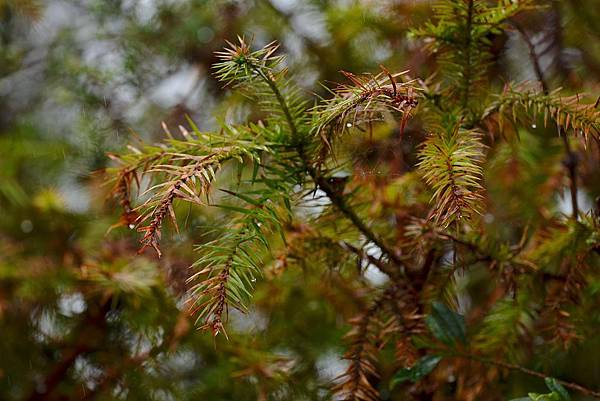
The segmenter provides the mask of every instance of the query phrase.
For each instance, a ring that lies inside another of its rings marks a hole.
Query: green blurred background
[[[328,400],[331,381],[344,370],[342,337],[347,329],[345,321],[364,305],[356,289],[318,269],[319,263],[337,255],[319,255],[302,270],[279,272],[276,261],[267,269],[267,279],[259,283],[250,315],[230,314],[229,340],[197,331],[182,306],[193,256],[192,244],[201,242],[204,225],[212,218],[189,208],[181,235],[169,236],[166,256],[159,261],[151,254],[135,257],[138,235],[125,227],[109,228],[119,220],[118,206],[109,199],[102,172],[110,163],[107,153],[121,150],[138,136],[149,142],[162,138],[161,120],[174,129],[190,116],[203,131],[216,128],[218,117],[232,122],[244,120],[251,112],[238,97],[221,88],[210,73],[215,51],[242,34],[258,47],[277,39],[288,56],[287,65],[309,97],[327,94],[321,85],[342,81],[339,71],[376,72],[382,63],[391,71],[409,70],[412,76],[427,77],[435,68],[435,59],[406,33],[432,17],[432,2],[413,0],[250,0],[246,1],[158,0],[0,0],[0,400]],[[598,94],[600,73],[600,3],[596,0],[546,1],[547,9],[520,22],[531,31],[551,86]],[[534,78],[526,45],[515,32],[494,39],[493,75],[497,86],[509,80],[520,81]],[[580,369],[573,374],[588,381],[600,377],[600,363],[580,355]],[[368,160],[387,157],[376,143],[363,151]],[[370,280],[375,286],[380,278],[372,274]],[[556,153],[551,146],[541,152]],[[517,382],[515,393],[524,391]]]

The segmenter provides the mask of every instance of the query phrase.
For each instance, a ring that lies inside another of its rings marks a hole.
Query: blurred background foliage
[[[432,17],[432,1],[411,0],[0,0],[0,400],[329,400],[330,381],[344,370],[342,336],[347,330],[346,320],[364,307],[359,285],[341,279],[327,260],[340,261],[340,255],[312,254],[299,269],[284,269],[276,258],[257,287],[253,309],[245,316],[230,312],[229,340],[197,331],[182,305],[193,258],[193,246],[202,240],[205,226],[220,215],[189,209],[181,235],[166,236],[165,256],[159,260],[149,253],[136,258],[138,236],[124,226],[108,230],[119,218],[118,206],[109,200],[101,171],[110,164],[107,152],[117,151],[139,136],[148,142],[162,137],[161,120],[171,127],[186,126],[189,115],[203,131],[217,127],[216,115],[234,123],[255,112],[242,97],[225,92],[210,73],[215,51],[240,34],[260,45],[279,40],[289,67],[308,96],[327,94],[321,85],[343,80],[338,71],[377,72],[381,63],[392,71],[410,70],[412,76],[427,77],[435,68],[435,59],[406,32]],[[542,53],[543,68],[553,87],[561,86],[572,92],[600,93],[600,8],[597,0],[547,0],[545,10],[520,21]],[[552,202],[556,189],[536,167],[543,162],[560,170],[561,149],[552,132],[532,123],[532,132],[520,132],[523,147],[505,143],[497,148],[488,169],[497,216],[525,221],[538,218]],[[394,183],[383,190],[384,203],[411,205],[419,195],[401,190],[411,179],[415,161],[411,146],[390,151],[395,139],[379,135],[347,144],[345,152],[356,152],[368,173],[364,182],[379,191],[383,174]],[[534,79],[526,45],[516,31],[493,38],[492,75],[496,83]],[[588,384],[600,381],[600,344],[591,344],[570,363],[570,376]],[[582,171],[583,180],[591,195],[600,193],[598,170]],[[510,383],[515,395],[524,394],[535,385],[518,376]],[[515,181],[507,163],[522,173],[527,185]],[[420,142],[418,128],[409,127],[408,141]],[[583,209],[591,209],[593,196],[582,197]],[[364,281],[376,286],[381,278],[371,273]],[[383,399],[397,399],[384,390]],[[509,227],[497,223],[499,233]],[[513,199],[531,199],[523,205]]]

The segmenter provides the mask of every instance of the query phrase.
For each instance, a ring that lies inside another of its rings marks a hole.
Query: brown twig
[[[346,241],[342,241],[341,246],[346,249],[357,255],[360,259],[366,259],[380,270],[383,272],[390,269],[390,266],[382,261],[382,260],[373,256],[369,254],[362,249],[358,248]]]
[[[347,218],[351,221],[356,228],[371,242],[381,249],[381,250],[396,266],[403,266],[404,262],[400,256],[372,231],[347,203],[342,194],[335,190],[325,177],[320,174],[315,168],[306,163],[306,168],[308,173],[319,188],[324,191],[331,201],[334,206]],[[395,277],[399,275],[399,270],[388,267],[381,271],[391,277]]]
[[[161,353],[173,349],[178,343],[182,337],[188,333],[190,325],[186,313],[182,312],[177,322],[174,326],[169,336],[160,343],[149,350],[141,353],[132,357],[128,357],[114,365],[113,367],[106,369],[104,377],[100,381],[92,390],[88,390],[75,399],[78,401],[93,401],[98,396],[108,389],[113,383],[121,378],[126,370],[140,366],[148,360],[154,358]]]
[[[480,362],[486,364],[493,365],[511,370],[518,371],[527,375],[544,379],[550,376],[538,371],[533,370],[519,365],[499,360],[488,358],[465,352],[456,352],[455,356],[462,357]],[[574,390],[586,395],[600,399],[600,391],[596,391],[583,386],[579,384],[558,379],[555,378],[556,382],[569,389]]]
[[[546,96],[549,92],[549,88],[544,76],[535,47],[529,36],[523,27],[519,23],[515,21],[511,21],[511,23],[519,33],[526,44],[528,48],[531,61],[538,81],[541,85],[543,91]]]
[[[573,152],[566,134],[559,126],[559,134],[562,138],[566,156],[563,163],[568,172],[570,180],[570,187],[573,218],[574,220],[578,220],[577,181],[577,176],[576,172],[577,168],[577,155]],[[521,35],[528,47],[530,57],[537,79],[540,83],[544,94],[549,95],[549,88],[542,71],[538,56],[536,52],[535,47],[527,33],[517,22],[513,21],[512,24]]]
[[[111,309],[111,297],[102,302],[97,308],[93,309],[89,313],[80,323],[76,342],[63,356],[54,366],[52,370],[46,375],[43,381],[43,389],[40,390],[36,389],[24,400],[28,401],[41,401],[48,400],[54,391],[63,381],[78,357],[93,351],[101,340],[98,336],[98,332],[102,333],[106,323],[105,318],[106,313]],[[91,329],[98,330],[90,332]]]

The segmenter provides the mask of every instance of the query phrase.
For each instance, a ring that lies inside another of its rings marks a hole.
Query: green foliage
[[[144,147],[140,155],[122,157],[125,164],[116,174],[126,187],[117,183],[115,194],[126,198],[127,213],[142,211],[133,222],[144,234],[141,251],[150,246],[161,252],[158,243],[162,221],[169,214],[175,221],[174,200],[179,199],[202,205],[200,194],[208,197],[223,162],[236,159],[239,165],[237,187],[221,191],[227,196],[243,201],[243,207],[226,204],[216,205],[226,212],[238,214],[226,227],[219,227],[217,238],[196,247],[201,257],[194,265],[199,271],[189,279],[193,283],[191,307],[201,328],[208,328],[216,335],[224,331],[229,308],[247,312],[254,285],[276,244],[291,252],[299,249],[288,245],[286,225],[304,217],[294,211],[312,191],[311,184],[328,197],[332,211],[315,215],[309,223],[323,227],[330,215],[343,217],[367,240],[362,244],[334,229],[334,234],[341,237],[341,248],[355,253],[361,263],[371,264],[385,273],[392,282],[370,308],[351,322],[355,326],[348,336],[349,348],[345,358],[351,362],[332,392],[345,399],[377,400],[378,392],[372,381],[379,379],[376,344],[395,338],[404,362],[393,383],[417,382],[433,370],[440,359],[434,355],[423,355],[415,362],[410,338],[423,332],[418,324],[407,324],[414,319],[428,326],[432,336],[451,350],[472,346],[476,352],[496,354],[512,346],[508,360],[521,360],[519,343],[530,334],[536,314],[529,298],[537,295],[530,274],[544,273],[536,264],[549,266],[551,259],[543,259],[544,248],[576,250],[579,245],[557,246],[550,241],[532,244],[523,256],[525,236],[513,251],[510,246],[491,247],[482,241],[466,239],[469,231],[477,228],[486,203],[483,182],[487,146],[480,127],[495,109],[502,115],[514,92],[506,92],[482,114],[470,103],[482,85],[488,60],[488,35],[500,33],[506,18],[529,8],[529,3],[488,8],[483,2],[448,3],[439,10],[441,23],[426,28],[444,51],[458,58],[446,62],[441,71],[461,78],[453,84],[459,88],[462,104],[445,112],[444,107],[423,108],[438,115],[423,120],[432,133],[422,142],[417,169],[430,189],[432,206],[425,216],[433,227],[434,239],[453,242],[454,264],[473,265],[488,261],[488,271],[503,278],[503,300],[492,305],[475,331],[473,344],[468,343],[464,318],[434,299],[425,303],[417,297],[434,261],[435,245],[414,264],[402,257],[364,221],[352,204],[359,191],[345,192],[345,184],[338,187],[335,171],[345,166],[335,156],[347,132],[369,131],[392,113],[400,116],[399,131],[401,138],[410,116],[418,116],[416,81],[404,79],[404,73],[391,74],[382,66],[383,74],[358,76],[344,72],[351,84],[338,87],[331,98],[309,109],[283,65],[285,61],[273,43],[254,51],[243,39],[218,54],[220,61],[215,67],[216,77],[254,101],[261,120],[237,126],[222,125],[222,132],[229,143],[212,142],[214,134],[182,131],[189,143],[172,140],[159,147]],[[593,127],[596,115],[588,105],[584,110],[569,100],[557,100],[556,92],[538,100],[563,129]],[[155,193],[134,209],[129,206],[130,183],[139,183],[137,174],[158,173],[146,192]],[[519,95],[526,111],[539,112],[540,106],[530,97]],[[532,293],[519,296],[519,308],[508,293],[519,287]],[[382,254],[378,260],[365,252],[366,243],[378,247]],[[243,180],[245,166],[252,166],[252,180]],[[424,318],[416,312],[431,306],[431,314]],[[201,180],[197,187],[187,185],[192,176]],[[567,333],[571,326],[564,322],[564,338],[577,336]],[[283,242],[275,242],[272,232],[280,232]],[[446,291],[460,291],[460,286],[448,284]],[[561,311],[562,302],[553,303],[552,310]],[[407,279],[415,281],[407,287],[398,285]],[[590,243],[578,237],[576,244]],[[486,358],[470,354],[476,361]],[[386,302],[393,306],[380,311]],[[413,239],[426,234],[412,233]],[[426,93],[425,99],[436,101]]]
[[[496,102],[492,103],[483,116],[498,112],[498,124],[503,125],[506,117],[515,121],[519,118],[523,118],[520,112],[527,113],[535,125],[539,118],[543,118],[544,127],[548,126],[548,121],[552,120],[555,124],[558,132],[573,132],[577,135],[583,135],[587,142],[590,135],[598,140],[600,133],[600,112],[597,108],[598,104],[586,104],[581,102],[581,95],[563,96],[559,88],[548,94],[540,93],[525,85],[515,87],[507,86]]]
[[[427,316],[426,321],[427,325],[433,336],[447,345],[454,346],[457,342],[466,343],[466,328],[463,316],[449,309],[446,305],[436,302],[432,303],[432,310],[431,314]]]
[[[598,397],[597,378],[600,271],[600,248],[598,144],[600,112],[593,94],[598,85],[598,50],[592,39],[597,37],[591,0],[542,3],[530,1],[440,0],[432,8],[427,2],[233,1],[67,1],[0,3],[0,134],[0,200],[0,400],[362,400],[498,400],[529,393],[529,400],[565,401]],[[550,394],[536,394],[545,379]]]
[[[493,308],[481,323],[479,330],[473,341],[477,347],[493,354],[502,355],[509,361],[520,361],[523,356],[523,351],[518,345],[531,334],[532,326],[535,317],[535,311],[532,305],[527,303],[529,295],[522,291],[516,300],[508,298],[501,300],[495,304]]]
[[[320,136],[325,146],[331,150],[330,139],[357,128],[367,129],[371,127],[372,122],[385,118],[385,112],[391,110],[396,111],[402,115],[401,131],[403,130],[413,108],[417,106],[418,100],[415,92],[414,81],[407,81],[403,80],[405,72],[392,75],[382,66],[383,73],[373,76],[357,76],[348,72],[341,72],[351,81],[353,85],[341,85],[337,88],[332,97],[316,108],[316,131]]]
[[[501,0],[494,6],[483,0],[452,0],[437,3],[435,10],[438,21],[434,23],[428,23],[412,32],[415,37],[422,37],[430,39],[429,45],[432,52],[440,54],[438,61],[442,66],[441,72],[444,76],[445,96],[449,97],[452,104],[465,110],[473,106],[476,111],[478,107],[474,104],[480,86],[486,77],[486,69],[490,62],[492,41],[493,36],[501,34],[506,27],[508,20],[515,15],[533,7],[534,1],[523,1]]]
[[[274,43],[269,44],[258,50],[252,51],[249,45],[242,38],[238,37],[239,45],[229,43],[230,47],[216,54],[222,61],[214,65],[215,75],[218,79],[226,84],[231,84],[243,90],[247,96],[258,102],[260,108],[267,116],[266,122],[272,127],[271,134],[275,140],[283,141],[291,139],[280,136],[284,133],[280,130],[282,125],[289,125],[289,132],[293,137],[292,141],[298,140],[298,135],[303,133],[304,123],[306,105],[299,88],[286,77],[286,69],[282,67],[284,56],[274,55],[279,46]]]
[[[224,330],[222,321],[229,308],[234,308],[247,313],[246,301],[251,297],[251,291],[258,276],[262,274],[260,254],[269,248],[268,240],[264,233],[267,229],[262,225],[268,222],[276,229],[280,230],[279,223],[280,213],[273,206],[270,198],[266,197],[262,199],[255,200],[248,198],[241,194],[237,194],[248,201],[250,207],[246,209],[222,205],[228,209],[232,209],[242,214],[241,218],[231,224],[231,231],[210,242],[203,244],[199,249],[202,254],[201,258],[192,265],[200,270],[188,279],[200,282],[191,288],[194,299],[193,310],[199,310],[196,322],[205,322],[200,327],[209,327],[215,335]]]
[[[186,140],[171,140],[169,147],[145,146],[142,151],[132,147],[133,153],[118,159],[126,166],[117,174],[114,192],[121,204],[126,206],[121,223],[129,224],[136,223],[139,231],[144,233],[142,250],[148,247],[154,248],[160,257],[159,241],[161,236],[161,230],[164,219],[170,217],[177,228],[173,202],[178,199],[197,204],[204,204],[201,197],[207,195],[212,183],[223,163],[233,160],[243,163],[245,157],[255,163],[260,163],[260,153],[268,149],[263,145],[253,143],[254,139],[247,130],[241,132],[229,127],[224,127],[221,136],[215,140],[210,135],[195,131],[193,136],[186,129],[181,130]],[[145,202],[134,212],[128,207],[133,185],[137,187],[142,196],[149,195]],[[138,170],[150,175],[159,182],[142,191]]]

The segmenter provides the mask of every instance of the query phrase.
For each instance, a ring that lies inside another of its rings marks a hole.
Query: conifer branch
[[[208,193],[211,183],[215,178],[215,173],[219,169],[221,161],[225,161],[232,156],[218,157],[214,155],[209,155],[199,159],[196,163],[177,168],[158,166],[151,171],[174,175],[173,180],[158,184],[166,189],[158,197],[151,197],[138,208],[147,211],[137,219],[136,223],[140,225],[148,219],[152,219],[147,225],[138,227],[138,231],[145,233],[141,241],[142,246],[138,252],[143,252],[146,248],[151,247],[161,256],[159,245],[163,221],[169,214],[177,230],[176,216],[172,206],[175,199],[181,199],[193,203],[202,204],[200,196]]]
[[[226,319],[229,308],[234,308],[244,313],[248,310],[246,305],[258,276],[262,274],[262,253],[270,248],[266,233],[281,230],[279,213],[266,196],[259,200],[253,201],[245,208],[234,208],[240,215],[237,220],[233,221],[233,227],[216,239],[197,247],[202,256],[192,265],[200,270],[187,280],[195,283],[191,289],[190,310],[197,316],[196,323],[200,323],[200,327],[204,329],[210,329],[215,336],[222,332],[226,335],[223,324]]]
[[[509,19],[522,12],[536,7],[532,0],[517,1],[503,0],[494,5],[482,0],[450,0],[437,3],[435,10],[437,23],[427,23],[423,27],[411,31],[414,37],[430,39],[428,46],[432,53],[439,54],[438,59],[445,79],[444,92],[453,96],[444,97],[445,101],[460,108],[463,113],[475,111],[471,104],[471,100],[474,94],[478,92],[480,84],[485,80],[485,73],[491,56],[490,51],[491,44],[490,37],[501,33]]]
[[[317,170],[309,166],[307,168],[310,175],[321,190],[323,190],[331,201],[344,216],[353,223],[353,224],[368,240],[381,249],[384,254],[397,266],[395,267],[385,265],[385,270],[381,270],[392,278],[397,278],[401,272],[397,268],[404,265],[405,261],[390,247],[369,227],[363,221],[348,204],[343,196],[337,192],[325,178],[319,174]]]
[[[576,326],[569,311],[569,307],[580,303],[582,296],[582,290],[586,288],[588,283],[585,274],[589,267],[586,262],[587,252],[573,258],[574,260],[565,261],[566,267],[566,271],[563,277],[562,286],[557,294],[554,292],[550,292],[547,297],[543,314],[549,318],[549,324],[544,328],[548,330],[551,343],[559,343],[564,350],[568,350],[572,343],[578,340],[581,340],[581,336],[577,333]]]
[[[345,353],[344,358],[349,361],[349,365],[345,372],[335,379],[340,382],[334,386],[332,390],[335,395],[345,401],[375,401],[379,400],[379,392],[372,386],[371,381],[379,377],[375,364],[377,359],[377,348],[374,343],[376,340],[376,327],[378,323],[376,316],[382,305],[384,297],[380,297],[373,303],[371,307],[361,314],[351,319],[349,323],[352,325],[352,329],[345,337],[350,346],[349,350]]]
[[[544,126],[547,126],[549,118],[554,120],[558,133],[562,140],[566,155],[564,163],[569,176],[571,200],[573,219],[577,220],[579,216],[577,196],[578,191],[577,178],[577,170],[578,158],[576,153],[572,150],[567,133],[571,130],[577,135],[582,135],[588,141],[590,134],[595,140],[600,140],[600,111],[595,104],[586,104],[581,102],[582,97],[578,95],[567,97],[561,97],[558,90],[541,94],[531,90],[527,86],[523,85],[516,88],[506,87],[503,94],[484,112],[484,118],[488,118],[491,114],[498,113],[500,129],[503,125],[504,114],[510,111],[512,120],[517,122],[520,110],[533,115],[534,122],[539,115],[543,115]]]
[[[123,211],[115,227],[127,227],[140,237],[139,252],[167,254],[167,279],[147,257],[135,257],[122,237],[100,249],[89,246],[96,236],[91,213],[76,211],[58,197],[66,189],[44,191],[21,184],[47,165],[29,161],[28,142],[8,164],[0,160],[0,176],[8,174],[9,186],[0,183],[0,201],[17,207],[0,220],[0,238],[9,245],[0,247],[0,294],[0,318],[28,317],[12,331],[25,330],[37,349],[53,351],[26,369],[37,383],[34,391],[29,377],[0,368],[0,377],[19,380],[0,388],[30,400],[109,397],[112,387],[136,399],[155,395],[176,398],[186,390],[165,382],[162,356],[186,334],[157,320],[179,307],[187,272],[177,269],[192,263],[184,321],[191,311],[199,328],[224,337],[231,312],[249,313],[254,290],[263,274],[283,274],[260,289],[259,310],[284,340],[237,343],[223,351],[248,365],[228,377],[256,385],[259,400],[280,395],[306,399],[323,396],[315,386],[314,355],[294,355],[301,367],[285,378],[288,368],[271,366],[287,357],[272,356],[249,345],[285,348],[290,324],[286,313],[304,303],[310,307],[295,319],[302,323],[318,320],[322,352],[338,339],[335,319],[360,304],[346,337],[346,369],[332,385],[335,400],[377,401],[403,382],[400,397],[474,399],[497,398],[504,372],[546,379],[561,391],[530,398],[570,399],[563,387],[600,399],[599,389],[563,380],[551,381],[540,366],[564,357],[573,343],[594,351],[600,281],[600,209],[589,213],[579,209],[578,191],[596,196],[597,152],[600,139],[600,102],[552,90],[545,60],[562,49],[559,0],[553,0],[552,27],[534,33],[533,26],[545,15],[532,15],[522,27],[514,16],[537,7],[537,0],[439,0],[432,22],[413,32],[433,54],[428,58],[414,42],[387,42],[396,16],[376,10],[368,30],[345,27],[341,47],[337,30],[363,9],[343,7],[342,17],[327,18],[340,8],[311,4],[301,10],[284,11],[285,18],[324,16],[332,39],[314,37],[309,47],[324,39],[320,55],[336,60],[368,42],[377,45],[360,53],[355,65],[367,65],[389,49],[400,50],[384,57],[394,62],[402,58],[432,74],[425,80],[412,80],[407,72],[359,74],[341,71],[346,80],[323,99],[302,89],[313,82],[288,75],[288,64],[310,77],[318,75],[312,60],[286,62],[274,41],[256,50],[241,37],[218,53],[213,75],[224,84],[245,94],[244,108],[233,113],[228,101],[226,120],[250,117],[241,125],[222,123],[216,132],[201,132],[190,119],[176,139],[164,125],[167,138],[158,145],[142,144],[111,158],[120,164],[112,172],[112,194]],[[498,79],[531,67],[513,60],[515,42],[503,33],[513,25],[527,47],[537,84],[509,84],[488,103]],[[163,239],[188,205],[192,224],[177,237],[178,247],[193,246],[196,258],[167,251]],[[182,11],[209,19],[215,12],[194,5],[160,8],[158,16],[166,33]],[[8,0],[4,43],[11,44],[14,29],[22,31],[21,17],[12,13],[37,0]],[[36,126],[9,117],[7,149],[19,148],[11,137],[36,135]],[[214,392],[222,375],[238,362],[216,366],[219,374],[192,385],[200,392]],[[8,46],[0,58],[16,65],[29,57],[16,46]],[[566,218],[559,213],[568,177],[573,214]],[[185,360],[206,354],[205,342],[191,341]],[[99,81],[89,86],[85,102],[97,103],[103,91]],[[226,7],[228,23],[214,38],[227,34],[237,20],[235,7]],[[8,341],[4,348],[9,364],[18,359],[21,347]],[[587,70],[578,70],[572,81],[594,89]],[[176,32],[185,42],[206,20]],[[497,132],[519,136],[509,143],[493,140]],[[402,1],[394,10],[404,17],[413,7]],[[369,275],[372,266],[384,273],[383,284]],[[129,376],[134,369],[144,376],[140,387]],[[500,126],[484,139],[483,124]],[[19,88],[18,76],[0,87]],[[555,130],[561,139],[534,136]],[[585,66],[585,50],[572,61]],[[101,116],[112,117],[108,99]],[[77,63],[68,70],[91,72]],[[238,384],[227,387],[226,392],[238,394]],[[169,119],[181,119],[179,105]],[[579,40],[577,29],[564,38]],[[39,93],[27,85],[26,97]],[[23,102],[8,100],[9,110]],[[63,235],[73,228],[84,235]],[[272,312],[286,302],[284,313]],[[509,72],[503,47],[508,48]],[[324,272],[335,281],[322,281]],[[239,334],[252,341],[252,332]]]
[[[518,86],[507,85],[502,94],[498,95],[498,99],[489,106],[483,115],[483,120],[497,113],[499,118],[500,130],[503,126],[503,121],[506,117],[517,123],[521,116],[520,112],[529,114],[535,123],[538,117],[543,117],[544,126],[548,125],[549,120],[553,120],[559,130],[559,133],[566,133],[572,130],[577,135],[582,135],[587,141],[590,135],[596,139],[600,140],[600,110],[594,103],[582,103],[583,95],[565,96],[560,96],[560,89],[554,90],[547,95],[530,88],[526,83]]]
[[[259,164],[261,152],[270,151],[266,146],[252,142],[244,130],[239,131],[231,127],[224,127],[223,133],[227,132],[231,136],[221,135],[219,142],[194,129],[195,138],[181,126],[185,140],[171,139],[168,146],[164,145],[160,147],[144,146],[142,150],[131,147],[131,154],[115,158],[123,165],[118,171],[116,184],[112,194],[118,198],[123,210],[120,225],[126,225],[144,234],[141,240],[140,254],[147,248],[154,248],[159,258],[162,254],[159,246],[164,221],[169,217],[178,231],[173,204],[177,199],[199,205],[207,204],[200,197],[209,195],[211,184],[224,163],[233,160],[243,163],[245,158]],[[134,184],[138,187],[139,197],[149,196],[144,202],[132,209],[131,188]],[[151,176],[149,188],[142,190],[140,176],[147,175]],[[206,146],[206,140],[214,142],[212,146]]]
[[[392,315],[382,333],[382,336],[396,334],[396,358],[402,367],[412,367],[423,351],[418,350],[412,342],[413,336],[418,336],[422,335],[426,332],[423,305],[420,299],[422,289],[427,278],[429,268],[427,266],[432,259],[428,256],[420,272],[423,275],[419,279],[392,284],[386,291],[384,295]],[[429,254],[433,257],[433,252]]]
[[[483,146],[479,141],[480,136],[477,132],[459,129],[458,124],[452,131],[445,135],[441,134],[434,135],[427,139],[420,152],[420,159],[418,167],[427,184],[431,186],[433,190],[432,201],[436,203],[430,217],[444,228],[463,219],[471,219],[474,214],[480,213],[482,197],[480,193],[481,188],[482,168],[480,164],[483,159]]]
[[[269,87],[275,96],[283,112],[289,129],[290,129],[291,137],[297,139],[298,137],[298,131],[291,114],[286,101],[283,96],[279,90],[275,81],[267,76],[261,69],[254,65],[250,64],[251,68],[258,74]]]
[[[299,137],[300,133],[295,119],[291,112],[286,97],[279,88],[276,78],[279,74],[273,70],[281,60],[272,55],[278,47],[272,44],[263,49],[252,53],[241,37],[239,39],[240,45],[229,44],[233,47],[219,54],[223,62],[217,65],[219,78],[233,83],[235,76],[242,81],[252,79],[252,75],[248,75],[249,72],[256,75],[271,91],[285,118],[286,124],[290,130],[290,138],[295,145],[305,171],[319,188],[323,190],[340,212],[350,220],[365,237],[376,245],[393,261],[400,267],[403,263],[393,250],[386,245],[364,222],[352,209],[347,203],[343,196],[336,191],[318,169],[314,167],[305,149],[304,138]],[[416,106],[416,100],[400,93],[395,85],[396,91],[392,93],[392,86],[384,87],[378,82],[363,100],[373,97],[384,96],[391,105],[396,108]],[[326,120],[323,124],[327,124],[348,112],[334,112],[335,117]],[[385,273],[392,276],[397,276],[396,270],[386,269]],[[395,79],[390,76],[391,80]]]
[[[332,148],[331,141],[333,136],[339,136],[350,130],[383,118],[383,113],[387,111],[395,111],[401,114],[400,131],[401,136],[406,124],[411,115],[411,111],[418,105],[417,89],[414,85],[415,80],[403,81],[406,71],[392,75],[385,67],[381,66],[382,73],[375,75],[355,75],[349,72],[341,71],[354,85],[340,85],[333,92],[334,96],[312,110],[316,117],[316,126],[315,133],[322,140],[321,158]]]

